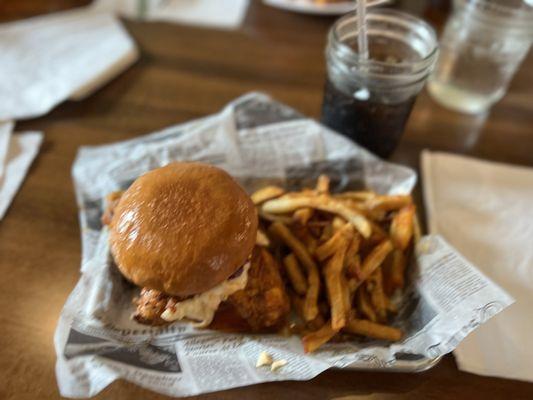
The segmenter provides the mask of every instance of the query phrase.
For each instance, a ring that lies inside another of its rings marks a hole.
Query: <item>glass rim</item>
[[[533,3],[526,2],[526,0],[520,0],[520,7],[517,4],[513,5],[498,3],[488,0],[454,0],[454,6],[468,11],[477,12],[478,19],[484,22],[493,22],[498,21],[517,28],[533,31],[533,26],[527,25],[528,24],[533,24]]]
[[[408,13],[396,10],[386,9],[373,9],[368,11],[366,20],[379,19],[398,25],[402,25],[408,28],[410,24],[415,24],[427,34],[426,43],[430,43],[431,50],[419,60],[411,61],[390,62],[367,59],[361,59],[356,51],[344,43],[342,38],[339,35],[338,29],[349,21],[353,23],[357,24],[357,15],[356,11],[348,13],[337,20],[330,29],[328,36],[328,48],[333,43],[338,49],[342,55],[347,57],[353,62],[363,67],[402,68],[411,68],[414,73],[422,71],[431,68],[436,57],[439,49],[437,36],[435,30],[427,23],[421,19]],[[357,32],[354,36],[357,37]]]
[[[496,3],[492,1],[488,0],[453,0],[458,4],[462,5],[481,6],[485,6],[489,9],[495,11],[512,14],[518,13],[527,12],[528,15],[533,16],[533,3],[530,4],[524,0],[521,0],[521,5],[527,6],[527,8],[512,6],[508,4],[504,4]]]

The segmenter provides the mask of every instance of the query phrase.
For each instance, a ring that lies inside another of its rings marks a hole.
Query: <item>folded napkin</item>
[[[0,122],[0,179],[2,178],[5,167],[5,162],[7,155],[11,134],[14,126],[13,122],[10,121],[6,122]]]
[[[516,299],[516,303],[476,330],[461,343],[454,353],[460,369],[478,374],[533,381],[533,180],[533,169],[482,161],[455,155],[425,151],[422,155],[422,169],[425,201],[431,233],[438,233],[490,278],[500,285]]]
[[[94,5],[95,9],[100,10],[116,12],[124,16],[149,20],[154,21],[164,21],[195,25],[212,26],[223,28],[236,28],[240,26],[248,8],[249,0],[97,0]]]
[[[2,59],[0,66],[0,99],[0,120],[20,119],[34,117],[47,113],[57,104],[69,98],[80,99],[90,94],[134,62],[139,57],[134,43],[119,21],[111,14],[96,12],[88,7],[72,10],[8,23],[0,24],[0,52]]]
[[[3,218],[12,200],[22,183],[31,164],[37,153],[42,140],[42,133],[38,132],[29,132],[12,134],[13,123],[9,122],[0,123],[0,220]]]

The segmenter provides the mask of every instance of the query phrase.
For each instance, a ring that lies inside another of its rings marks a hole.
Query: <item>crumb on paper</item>
[[[264,366],[271,365],[273,362],[272,356],[268,353],[266,351],[262,351],[259,355],[259,356],[256,363],[256,368],[258,368]]]
[[[287,360],[283,359],[279,360],[277,360],[271,363],[271,371],[274,372],[278,370],[287,364]]]

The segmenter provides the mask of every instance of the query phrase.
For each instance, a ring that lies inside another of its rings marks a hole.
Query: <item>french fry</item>
[[[289,292],[289,296],[291,300],[291,306],[296,312],[300,319],[305,322],[305,329],[310,329],[312,332],[320,328],[326,323],[323,317],[319,312],[316,317],[316,318],[310,321],[305,321],[304,311],[305,307],[305,299],[299,296],[293,292]]]
[[[394,285],[392,281],[392,266],[393,254],[395,250],[393,250],[385,259],[382,264],[380,268],[382,272],[383,278],[383,288],[385,293],[388,298],[394,293]]]
[[[267,221],[272,222],[280,222],[284,224],[288,225],[292,224],[293,220],[292,217],[286,215],[272,214],[264,212],[260,209],[258,210],[259,217]]]
[[[340,275],[342,291],[343,300],[345,313],[348,314],[351,309],[352,301],[352,297],[349,290],[347,280],[344,274],[341,273]]]
[[[365,258],[361,267],[361,282],[367,279],[381,264],[385,259],[388,254],[393,250],[393,246],[390,240],[386,239],[376,246]]]
[[[331,327],[331,323],[326,323],[319,329],[304,336],[302,339],[305,354],[306,353],[310,353],[316,350],[321,346],[331,340],[339,331]]]
[[[331,311],[331,320],[332,328],[338,330],[342,328],[346,323],[346,319],[348,310],[345,308],[344,289],[345,287],[342,280],[342,273],[347,245],[346,239],[342,238],[342,244],[338,246],[336,251],[328,262],[324,269],[324,275]]]
[[[308,232],[307,226],[303,226],[299,224],[291,224],[290,226],[290,230],[293,235],[304,244],[304,239]]]
[[[351,278],[355,278],[359,279],[361,274],[360,263],[360,258],[358,254],[359,249],[360,245],[360,237],[357,235],[353,235],[355,236],[351,239],[346,252],[345,261],[345,267],[347,275]]]
[[[309,188],[305,188],[300,191],[301,192],[296,192],[288,193],[289,196],[296,196],[300,195],[307,196],[315,196],[316,194],[316,190]]]
[[[313,237],[318,239],[318,241],[322,234],[323,228],[324,227],[319,224],[315,224],[314,221],[312,221],[307,224],[310,233]]]
[[[301,270],[297,259],[293,253],[291,253],[285,257],[284,256],[283,263],[288,277],[295,292],[300,295],[305,295],[307,291],[307,282],[306,278]]]
[[[312,243],[311,241],[308,246],[310,254],[314,254],[315,251],[318,246],[318,240],[314,239]]]
[[[379,209],[375,209],[373,210],[367,210],[366,213],[364,211],[363,214],[375,221],[384,221],[387,217],[387,211]]]
[[[266,201],[280,196],[284,194],[285,190],[277,186],[267,186],[260,189],[255,192],[250,196],[254,204],[258,205]]]
[[[276,199],[270,200],[262,204],[262,211],[267,213],[276,214],[292,212],[297,209],[301,208],[310,207],[341,216],[343,218],[352,224],[360,232],[363,237],[368,238],[372,231],[369,221],[363,215],[347,207],[341,202],[327,196],[288,195],[286,195]]]
[[[312,331],[318,330],[319,329],[326,324],[326,320],[324,318],[321,313],[319,313],[316,318],[311,321],[306,322],[306,327]]]
[[[310,233],[309,235],[306,239],[305,243],[307,247],[310,254],[314,254],[315,251],[318,246],[318,240],[314,238]]]
[[[350,296],[353,296],[359,286],[358,280],[354,278],[350,278],[349,280],[348,278],[347,284],[348,290],[350,294]]]
[[[321,234],[319,240],[321,243],[325,242],[332,238],[332,237],[334,234],[333,228],[331,224],[326,224],[322,229]]]
[[[307,224],[308,227],[314,227],[322,229],[323,228],[327,226],[331,225],[331,221],[325,220],[310,220]]]
[[[389,211],[398,210],[412,203],[412,199],[410,195],[391,195],[393,196],[385,195],[378,195],[366,201],[365,205],[368,210],[374,210]]]
[[[335,197],[334,198],[345,206],[359,213],[364,215],[368,214],[368,210],[365,205],[365,203],[361,202],[351,199],[346,199]]]
[[[315,251],[318,245],[318,241],[311,233],[307,227],[303,227],[303,228],[299,230],[299,234],[298,237],[307,248],[308,251],[311,255]]]
[[[374,209],[369,209],[365,203],[356,201],[351,199],[341,199],[340,201],[346,206],[351,209],[359,213],[372,220],[377,221],[382,221],[386,219],[387,214],[387,210],[382,210],[378,208]]]
[[[383,287],[383,280],[382,271],[379,267],[370,277],[367,283],[367,290],[371,287],[370,294],[370,300],[380,322],[385,322],[387,317],[387,299],[386,299]]]
[[[355,257],[359,254],[358,253],[360,247],[361,239],[360,241],[360,236],[355,234],[355,231],[351,236],[347,236],[348,241],[349,239],[349,244],[347,249],[346,258],[347,256],[346,265],[350,260],[350,259]]]
[[[371,237],[367,239],[372,243],[376,243],[380,242],[386,238],[388,237],[388,236],[384,229],[379,225],[373,221],[370,221],[370,223],[372,228],[372,232]]]
[[[376,197],[376,193],[372,191],[348,191],[343,193],[337,194],[333,196],[340,199],[347,199],[362,202],[367,201],[375,197]]]
[[[405,279],[405,272],[407,261],[404,253],[400,250],[397,249],[392,252],[391,273],[390,278],[392,291],[403,288]]]
[[[391,341],[399,341],[403,336],[403,332],[399,329],[385,325],[376,323],[371,321],[358,319],[350,319],[347,324],[343,330],[349,333],[360,335],[376,339]]]
[[[413,204],[409,204],[409,205],[400,209],[396,214],[392,220],[390,227],[390,236],[393,243],[395,247],[402,250],[406,249],[413,235],[413,224],[415,213],[415,208]]]
[[[345,263],[346,273],[346,274],[350,279],[361,280],[362,278],[362,274],[360,256],[356,255],[353,257]]]
[[[289,296],[291,300],[291,304],[302,321],[305,321],[304,311],[305,305],[305,299],[298,295],[293,292],[289,292]],[[323,326],[326,322],[323,317],[321,313],[318,313],[315,319],[305,322],[307,328],[311,329],[313,331],[318,329]]]
[[[346,225],[346,221],[342,218],[338,216],[335,216],[332,221],[331,225],[334,232],[336,232],[341,229]]]
[[[257,230],[256,240],[256,244],[263,247],[269,247],[270,245],[270,241],[269,239],[264,232],[260,229]]]
[[[305,226],[313,215],[315,211],[311,208],[301,208],[303,209],[299,209],[294,212],[293,217],[294,221],[298,223],[303,226]]]
[[[310,321],[317,317],[318,311],[318,299],[320,288],[320,279],[317,265],[310,255],[305,247],[290,231],[285,225],[279,222],[275,222],[269,227],[269,231],[284,242],[294,253],[307,270],[307,280],[308,286],[305,298],[304,311],[305,320]]]
[[[396,305],[392,302],[390,298],[386,298],[387,302],[386,307],[388,312],[392,314],[396,314],[398,311],[398,309]]]
[[[356,299],[357,309],[372,322],[377,322],[377,317],[376,313],[372,307],[368,294],[365,288],[361,287],[356,293]]]
[[[326,175],[323,174],[318,177],[316,187],[315,189],[318,194],[329,194],[330,178]]]
[[[331,238],[321,245],[316,249],[315,254],[318,260],[323,261],[333,255],[338,248],[342,245],[345,245],[346,241],[350,241],[353,237],[354,233],[353,226],[349,224],[345,224],[345,226],[334,234]]]

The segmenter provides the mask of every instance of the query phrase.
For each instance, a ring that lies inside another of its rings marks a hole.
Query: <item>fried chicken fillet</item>
[[[249,272],[247,285],[244,289],[236,292],[229,297],[228,301],[253,330],[259,331],[264,329],[278,327],[284,322],[289,312],[290,303],[280,274],[279,265],[270,253],[262,247],[256,246],[252,254],[251,265]]]

